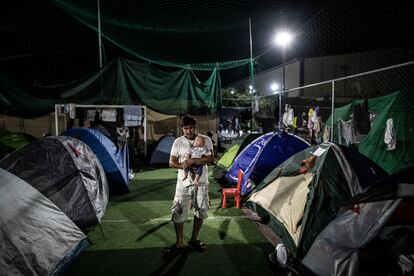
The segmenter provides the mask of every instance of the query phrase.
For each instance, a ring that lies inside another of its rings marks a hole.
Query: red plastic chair
[[[223,209],[227,208],[227,197],[233,197],[235,198],[236,208],[240,208],[240,193],[241,185],[243,178],[244,173],[242,172],[244,171],[240,170],[238,172],[238,180],[236,188],[223,188],[222,191],[222,207]]]

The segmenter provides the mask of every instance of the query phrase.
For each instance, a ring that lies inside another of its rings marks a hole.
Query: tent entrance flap
[[[249,200],[254,202],[262,207],[270,214],[277,218],[286,228],[291,237],[297,246],[301,231],[301,228],[299,224],[304,214],[304,210],[306,202],[306,198],[309,191],[308,187],[314,176],[313,172],[294,176],[281,177],[277,178],[267,186],[261,190],[253,194],[252,195]]]

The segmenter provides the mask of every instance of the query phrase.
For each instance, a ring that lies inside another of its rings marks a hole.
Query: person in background
[[[217,145],[214,139],[213,138],[213,134],[210,130],[209,132],[208,130],[207,135],[210,139],[212,143],[213,147],[213,152],[214,156],[212,157],[216,157],[217,151]]]
[[[204,220],[208,217],[209,201],[209,194],[208,169],[207,165],[213,163],[213,146],[211,140],[208,136],[200,134],[196,132],[196,119],[187,115],[181,119],[181,124],[183,135],[175,139],[171,151],[169,162],[169,166],[178,170],[175,194],[171,211],[176,235],[176,242],[170,247],[165,250],[163,254],[171,254],[180,253],[186,246],[183,239],[183,234],[184,222],[188,217],[190,208],[194,208],[194,219],[192,235],[188,244],[196,250],[201,252],[206,249],[206,245],[198,239],[198,235]],[[205,145],[211,153],[200,158],[192,158],[186,159],[187,152],[194,144],[197,136],[202,136],[205,140]],[[203,165],[204,167],[198,185],[195,185],[190,177],[184,180],[184,170],[195,165]]]

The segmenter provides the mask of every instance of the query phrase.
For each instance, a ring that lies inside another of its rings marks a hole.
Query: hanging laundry
[[[322,120],[320,116],[319,116],[315,118],[314,126],[313,128],[315,137],[317,137],[321,131],[322,129],[322,124],[323,124]]]
[[[117,114],[117,110],[115,109],[103,109],[101,113],[102,121],[109,122],[116,122]]]
[[[141,106],[124,106],[124,115],[123,113],[124,121],[124,126],[132,127],[137,126],[142,126],[143,116],[144,118]]]
[[[314,111],[314,114],[315,118],[319,116],[320,116],[320,108],[321,107],[317,106]]]
[[[323,142],[329,142],[330,140],[330,127],[326,126],[324,129],[323,138]]]
[[[289,110],[289,106],[287,103],[285,106],[285,112],[283,113],[282,122],[285,127],[287,127],[289,125],[288,122]]]
[[[70,119],[75,119],[76,115],[75,117],[76,112],[75,114],[76,109],[76,105],[72,103],[68,103],[70,104],[65,104],[64,107],[64,113],[69,115]]]
[[[347,121],[344,121],[340,118],[338,121],[338,134],[339,144],[344,144],[348,146],[352,144],[354,144],[353,130],[352,127],[352,119]],[[343,140],[344,138],[344,142]]]
[[[295,116],[294,115],[293,120],[292,126],[295,128],[297,128],[298,123],[297,125],[298,118],[299,117]]]
[[[311,129],[309,130],[313,129],[313,121],[310,119],[313,117],[314,111],[311,107],[308,112],[308,116],[307,125],[308,129]]]
[[[95,121],[96,113],[97,112],[94,108],[93,110],[87,110],[86,113],[86,119],[90,121]]]
[[[304,111],[301,116],[301,127],[306,128],[307,126],[307,121],[306,114]]]
[[[386,130],[384,136],[384,142],[387,146],[387,150],[390,151],[396,149],[396,137],[393,120],[394,119],[390,118],[386,121]]]
[[[290,107],[288,111],[287,122],[286,121],[287,125],[286,123],[287,126],[292,126],[293,124],[294,112],[293,108]]]
[[[311,123],[312,121],[313,127],[311,128],[315,129],[314,125],[317,121],[318,115],[318,109],[319,111],[318,107],[313,113],[311,118],[310,119]]]

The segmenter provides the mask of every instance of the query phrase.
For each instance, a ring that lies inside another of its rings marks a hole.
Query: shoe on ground
[[[207,248],[207,246],[199,240],[195,240],[197,241],[189,241],[188,244],[196,251],[200,252],[204,252]]]

